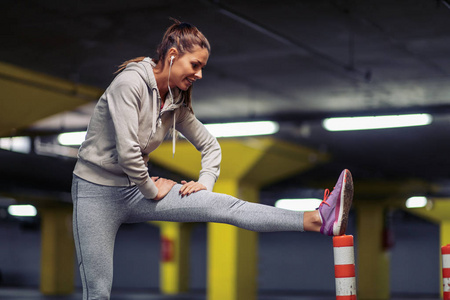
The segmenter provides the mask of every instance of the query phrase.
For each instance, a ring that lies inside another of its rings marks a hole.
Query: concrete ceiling
[[[93,1],[77,0],[7,0],[1,2],[0,61],[69,81],[102,89],[107,87],[117,66],[126,59],[146,55],[151,56],[165,29],[171,24],[169,16],[194,24],[209,38],[213,52],[201,80],[194,88],[194,109],[198,118],[205,122],[270,119],[281,123],[279,138],[314,148],[331,155],[332,160],[295,180],[287,181],[286,185],[294,185],[307,179],[334,178],[341,167],[349,167],[356,178],[389,181],[408,178],[423,180],[439,187],[433,193],[445,193],[450,177],[450,143],[448,137],[450,118],[450,5],[445,1],[386,1],[316,0],[312,1],[162,0]],[[356,132],[329,133],[322,128],[321,121],[324,117],[386,114],[387,113],[429,112],[434,116],[433,124],[424,127]],[[95,102],[91,101],[82,108],[68,111],[22,128],[16,128],[14,132],[39,133],[85,128]],[[27,104],[21,103],[21,107],[42,108],[46,102],[35,103],[31,93]],[[4,117],[21,118],[19,111],[13,114],[3,111]]]

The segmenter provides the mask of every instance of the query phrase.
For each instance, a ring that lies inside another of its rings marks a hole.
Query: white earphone
[[[168,76],[168,90],[173,104],[174,100],[170,85],[170,79],[171,69],[175,56],[172,55],[170,58],[170,64]],[[175,128],[176,124],[176,121],[175,114],[173,116],[173,124],[172,131],[173,129],[172,136],[173,143],[172,141],[173,148],[172,150],[173,152],[173,157],[175,153],[175,142],[177,134],[177,132]]]

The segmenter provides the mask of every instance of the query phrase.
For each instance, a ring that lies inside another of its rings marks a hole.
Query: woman
[[[83,288],[83,299],[109,299],[112,281],[113,252],[115,236],[121,224],[154,220],[188,222],[222,222],[255,231],[314,231],[329,235],[341,235],[345,232],[353,194],[352,176],[348,170],[343,171],[332,193],[327,196],[315,212],[296,212],[243,201],[227,195],[211,192],[219,175],[221,152],[218,142],[194,116],[191,101],[192,84],[202,77],[202,70],[209,58],[210,46],[206,38],[196,27],[175,20],[174,24],[168,28],[157,50],[157,59],[142,57],[127,61],[119,67],[119,73],[99,100],[90,122],[86,139],[80,147],[78,160],[75,168],[72,189],[74,208],[74,234]],[[202,166],[198,181],[176,183],[170,179],[150,177],[147,170],[148,155],[159,146],[171,129],[180,131],[202,154]]]

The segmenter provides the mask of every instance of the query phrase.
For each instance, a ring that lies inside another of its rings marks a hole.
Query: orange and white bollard
[[[351,235],[333,236],[334,258],[335,272],[336,294],[336,300],[356,300],[356,283],[355,270],[354,247],[353,236]]]
[[[443,285],[443,300],[450,300],[450,244],[449,244],[445,246],[442,246],[441,250],[442,256],[442,265]]]

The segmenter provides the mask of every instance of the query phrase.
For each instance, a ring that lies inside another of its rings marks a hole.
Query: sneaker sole
[[[352,176],[349,170],[345,170],[343,181],[343,186],[341,190],[340,200],[339,214],[337,222],[333,225],[333,235],[337,236],[345,234],[347,228],[349,213],[352,204],[353,194],[353,183]]]

